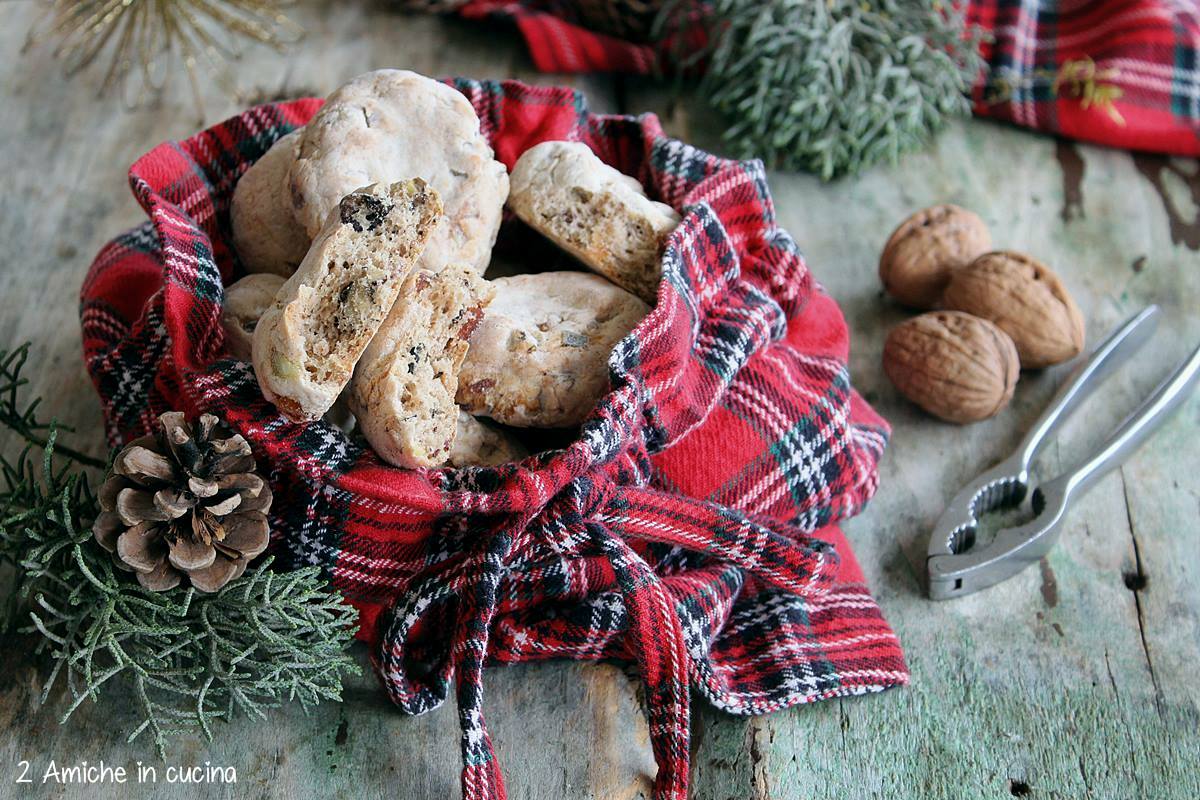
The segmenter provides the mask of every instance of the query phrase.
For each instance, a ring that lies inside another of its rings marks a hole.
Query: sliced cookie
[[[668,205],[648,199],[641,184],[601,161],[584,143],[549,140],[525,151],[513,167],[508,204],[522,220],[576,257],[588,267],[650,303],[655,301],[661,274],[660,258],[664,241],[680,222],[680,216]]]
[[[279,291],[287,280],[283,276],[266,273],[249,275],[225,288],[222,316],[222,324],[229,353],[239,360],[250,362],[254,332],[262,315],[272,306]]]
[[[483,466],[495,466],[520,460],[528,456],[528,451],[522,443],[509,433],[497,427],[460,410],[458,414],[457,433],[449,454],[448,464],[454,467]]]
[[[295,218],[290,197],[289,178],[290,169],[298,154],[302,128],[282,137],[242,175],[235,188],[230,209],[234,248],[247,271],[253,273],[271,273],[288,277],[294,272],[309,250],[310,238],[306,230]]]
[[[443,207],[436,192],[419,178],[387,185],[373,185],[346,195],[333,211],[299,268],[281,289],[273,306],[260,319],[253,338],[252,360],[262,391],[289,418],[298,421],[316,419],[328,410],[350,378],[357,361],[387,315],[440,218]]]
[[[615,344],[632,330],[650,309],[642,300],[598,276],[581,272],[551,272],[502,278],[492,281],[496,294],[470,341],[470,348],[459,375],[458,402],[473,414],[487,416],[509,425],[524,427],[565,427],[581,423],[608,386],[607,360]]]
[[[469,266],[449,266],[438,273],[419,269],[408,278],[391,312],[357,363],[348,402],[365,436],[379,457],[394,465],[407,468],[440,466],[450,457],[458,430],[459,412],[455,402],[459,369],[467,352],[470,337],[493,293],[490,285]]]
[[[447,218],[434,234],[419,266],[437,272],[448,264],[467,264],[483,274],[498,230],[508,189],[508,175],[503,164],[495,160],[470,102],[453,87],[409,71],[381,70],[360,75],[333,93],[306,127],[297,159],[289,175],[295,217],[312,234],[341,197],[358,186],[416,176],[424,178],[442,197]]]

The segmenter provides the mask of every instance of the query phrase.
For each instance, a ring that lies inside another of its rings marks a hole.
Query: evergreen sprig
[[[676,53],[683,71],[704,63],[700,94],[730,122],[724,136],[738,157],[758,157],[780,167],[811,171],[826,179],[859,171],[882,160],[895,161],[901,153],[921,146],[952,117],[970,113],[968,91],[983,65],[978,50],[981,32],[965,28],[963,2],[938,0],[710,0],[700,15],[684,13],[688,0],[670,0],[658,16],[660,33],[686,20],[702,19],[708,44],[693,54]],[[676,36],[678,43],[693,41],[687,36]]]
[[[5,391],[0,391],[0,423],[29,441],[14,462],[0,457],[0,558],[17,565],[17,598],[29,604],[31,624],[23,630],[40,633],[39,650],[48,652],[54,665],[42,696],[43,703],[61,678],[70,700],[61,718],[64,723],[84,701],[99,699],[102,689],[125,679],[136,697],[142,722],[129,733],[130,742],[148,730],[161,756],[173,734],[198,730],[211,739],[213,722],[240,714],[259,716],[286,701],[298,701],[306,708],[324,699],[339,700],[343,676],[360,671],[348,653],[355,614],[314,567],[280,574],[269,569],[269,559],[210,596],[187,588],[152,593],[113,565],[112,557],[93,540],[90,526],[99,509],[84,472],[74,463],[55,464],[62,451],[55,423],[39,423],[34,414],[36,403],[20,408],[15,388],[25,384],[19,375],[29,347],[0,353]]]
[[[28,358],[30,346],[28,342],[10,352],[0,349],[0,425],[11,430],[23,439],[41,448],[45,448],[47,441],[45,436],[51,427],[51,423],[37,419],[37,412],[41,398],[35,398],[23,407],[19,400],[19,392],[29,381],[20,375]],[[105,462],[63,445],[59,444],[56,452],[86,466],[101,469],[106,467]],[[63,426],[58,426],[59,430],[72,430]]]

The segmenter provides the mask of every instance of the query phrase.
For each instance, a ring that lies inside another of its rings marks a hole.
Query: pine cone
[[[193,587],[203,592],[214,592],[243,573],[249,561],[264,552],[270,538],[266,514],[272,500],[271,490],[255,471],[255,463],[246,439],[219,426],[216,416],[203,414],[194,428],[179,411],[160,415],[161,432],[132,441],[115,457],[112,472],[97,494],[102,510],[92,528],[97,542],[111,553],[117,566],[135,573],[141,586],[158,592],[179,586],[185,573]]]

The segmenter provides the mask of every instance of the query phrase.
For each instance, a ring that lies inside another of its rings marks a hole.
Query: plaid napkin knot
[[[580,478],[572,482],[541,515],[525,524],[504,522],[486,532],[466,559],[448,552],[420,572],[399,604],[391,610],[379,653],[378,668],[391,699],[407,713],[420,714],[437,707],[454,691],[463,733],[464,787],[476,787],[469,797],[503,797],[503,784],[484,722],[482,672],[492,629],[505,639],[498,649],[514,656],[527,649],[553,647],[536,657],[611,658],[632,661],[641,675],[649,702],[651,742],[659,769],[655,784],[655,798],[687,798],[691,681],[697,676],[696,661],[707,659],[711,642],[701,630],[685,634],[685,621],[695,617],[678,608],[669,573],[658,574],[642,554],[650,547],[673,549],[736,566],[745,576],[789,594],[810,596],[828,592],[839,558],[831,545],[780,522],[752,518],[714,504],[644,488]],[[548,617],[545,631],[530,630],[509,616],[528,614],[533,607],[566,608],[592,597],[608,598],[612,602],[587,604],[589,615],[599,606],[622,618],[605,627],[622,635],[594,638],[584,651],[558,633],[564,626],[583,631],[582,620]]]

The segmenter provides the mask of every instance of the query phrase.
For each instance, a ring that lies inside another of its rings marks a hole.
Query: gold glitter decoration
[[[69,77],[98,63],[107,61],[103,83],[105,92],[121,86],[130,105],[138,105],[162,91],[169,79],[176,61],[182,61],[198,106],[202,103],[198,68],[205,67],[226,91],[235,93],[227,64],[240,56],[239,44],[252,41],[281,50],[298,40],[304,31],[280,11],[287,3],[276,0],[51,0],[43,17],[28,34],[25,51],[54,40],[54,56],[62,60]]]

